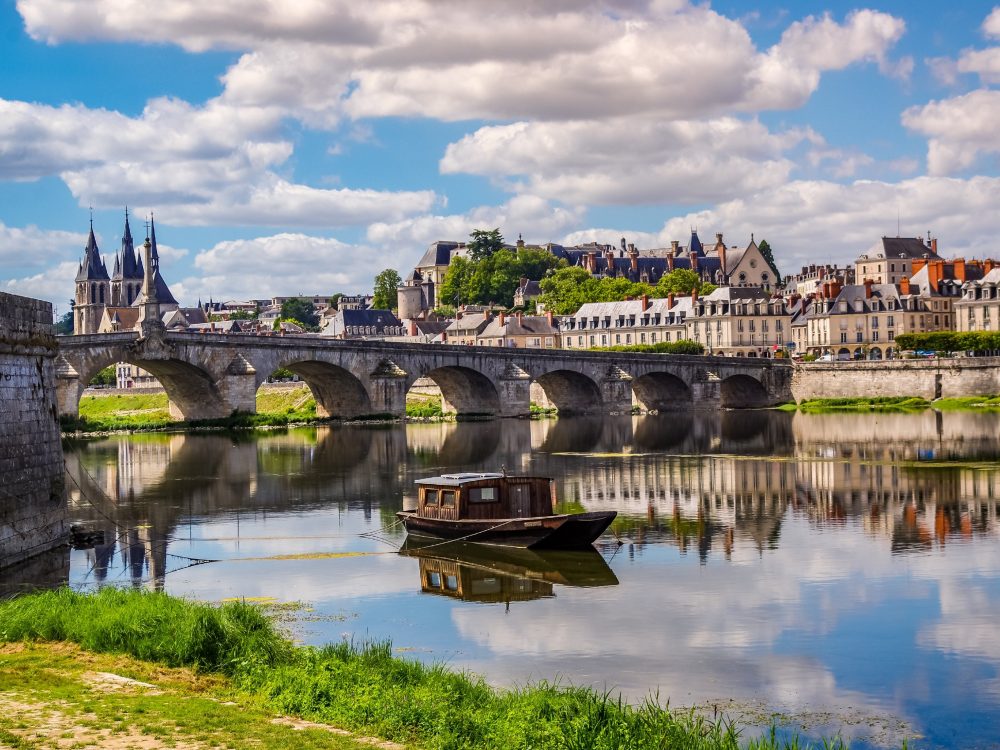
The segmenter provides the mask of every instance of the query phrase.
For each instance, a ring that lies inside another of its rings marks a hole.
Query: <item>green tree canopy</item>
[[[73,333],[74,325],[74,318],[73,303],[71,300],[70,310],[61,316],[57,322],[55,322],[55,333],[58,335],[69,335]]]
[[[95,386],[114,387],[117,383],[115,365],[109,365],[98,372],[90,381],[88,385]]]
[[[544,249],[526,247],[515,250],[503,248],[478,260],[460,257],[453,259],[438,291],[438,298],[441,303],[450,305],[499,303],[508,306],[513,305],[513,297],[522,277],[534,279],[542,278],[549,270],[565,266],[565,261],[557,258]]]
[[[696,271],[688,269],[676,269],[663,275],[656,286],[656,297],[665,297],[669,294],[682,295],[690,294],[693,290],[697,290],[700,295],[708,295],[717,288],[713,285],[703,281]]]
[[[373,309],[392,310],[397,308],[397,289],[402,284],[402,280],[398,272],[394,269],[389,268],[382,271],[374,278]]]
[[[311,301],[299,298],[291,298],[282,303],[280,318],[283,320],[293,320],[303,326],[306,330],[313,331],[318,330],[319,322],[319,318]]]
[[[780,273],[775,262],[772,249],[766,239],[762,239],[758,245],[758,249],[774,271],[776,275],[776,285],[781,283]]]
[[[503,248],[504,244],[504,239],[498,227],[491,230],[473,230],[470,234],[471,240],[467,246],[469,257],[474,261],[480,261],[488,258]]]

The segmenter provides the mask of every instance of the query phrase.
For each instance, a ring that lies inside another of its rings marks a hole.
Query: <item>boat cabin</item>
[[[417,516],[445,520],[522,518],[552,516],[556,502],[554,480],[545,477],[509,476],[498,473],[458,473],[418,480],[419,493]]]

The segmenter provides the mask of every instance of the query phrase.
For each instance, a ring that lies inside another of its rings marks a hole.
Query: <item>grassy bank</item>
[[[345,642],[319,649],[292,646],[258,609],[240,602],[214,607],[156,593],[107,589],[89,596],[63,589],[0,602],[0,641],[71,642],[97,654],[114,654],[224,678],[217,689],[229,689],[258,711],[295,716],[357,732],[370,733],[418,748],[586,748],[590,750],[625,750],[631,748],[752,749],[795,748],[804,745],[767,736],[742,742],[734,728],[687,713],[674,713],[650,701],[635,707],[593,690],[539,683],[514,690],[497,690],[473,676],[397,658],[388,644],[360,645]],[[25,691],[46,689],[44,685],[22,680],[19,686]],[[20,678],[0,662],[5,680]]]
[[[816,414],[827,413],[878,412],[892,412],[909,413],[932,409],[943,411],[1000,411],[1000,396],[972,396],[929,401],[919,397],[871,397],[810,399],[795,403],[782,404],[774,408],[783,411],[799,411]]]
[[[256,414],[236,414],[219,419],[180,421],[172,419],[168,410],[168,398],[165,393],[143,394],[88,394],[81,398],[78,418],[62,418],[62,429],[67,432],[106,432],[124,430],[157,430],[167,428],[212,428],[242,429],[329,421],[317,416],[315,400],[308,386],[303,384],[291,387],[263,388],[256,394]],[[406,401],[406,417],[420,419],[439,419],[447,417],[442,411],[441,397],[410,394]],[[387,415],[372,415],[383,418]]]

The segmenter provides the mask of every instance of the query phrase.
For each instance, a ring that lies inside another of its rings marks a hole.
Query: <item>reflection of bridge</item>
[[[461,414],[528,415],[533,382],[562,413],[629,413],[634,403],[647,412],[692,407],[758,407],[791,400],[791,367],[781,361],[675,355],[628,354],[617,352],[580,352],[343,341],[305,337],[252,337],[244,335],[204,335],[168,332],[141,338],[133,332],[60,337],[57,368],[60,414],[76,414],[83,388],[99,370],[117,361],[132,363],[152,373],[165,386],[173,416],[189,419],[226,417],[235,411],[254,412],[256,390],[272,372],[282,367],[296,373],[313,390],[319,415],[348,418],[376,414],[402,416],[407,392],[417,379],[427,376],[441,388],[446,410]]]

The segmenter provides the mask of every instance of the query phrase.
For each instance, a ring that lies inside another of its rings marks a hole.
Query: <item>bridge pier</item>
[[[230,413],[236,412],[256,414],[256,370],[241,354],[236,354],[228,366],[224,374],[216,384],[222,402],[230,409]],[[173,401],[170,401],[171,412],[173,416]]]
[[[601,395],[605,414],[630,414],[633,405],[632,390],[632,384],[633,378],[615,365],[611,365],[600,384]]]
[[[713,373],[708,372],[699,380],[690,384],[692,395],[692,408],[700,410],[712,410],[721,408],[722,398],[721,380]]]
[[[521,417],[530,416],[531,394],[531,387],[532,379],[530,374],[511,363],[501,375],[498,382],[498,394],[500,401],[500,417]]]
[[[368,388],[372,414],[385,415],[395,418],[401,418],[405,416],[406,410],[407,374],[392,363],[387,363],[391,366],[383,365],[370,375]]]

